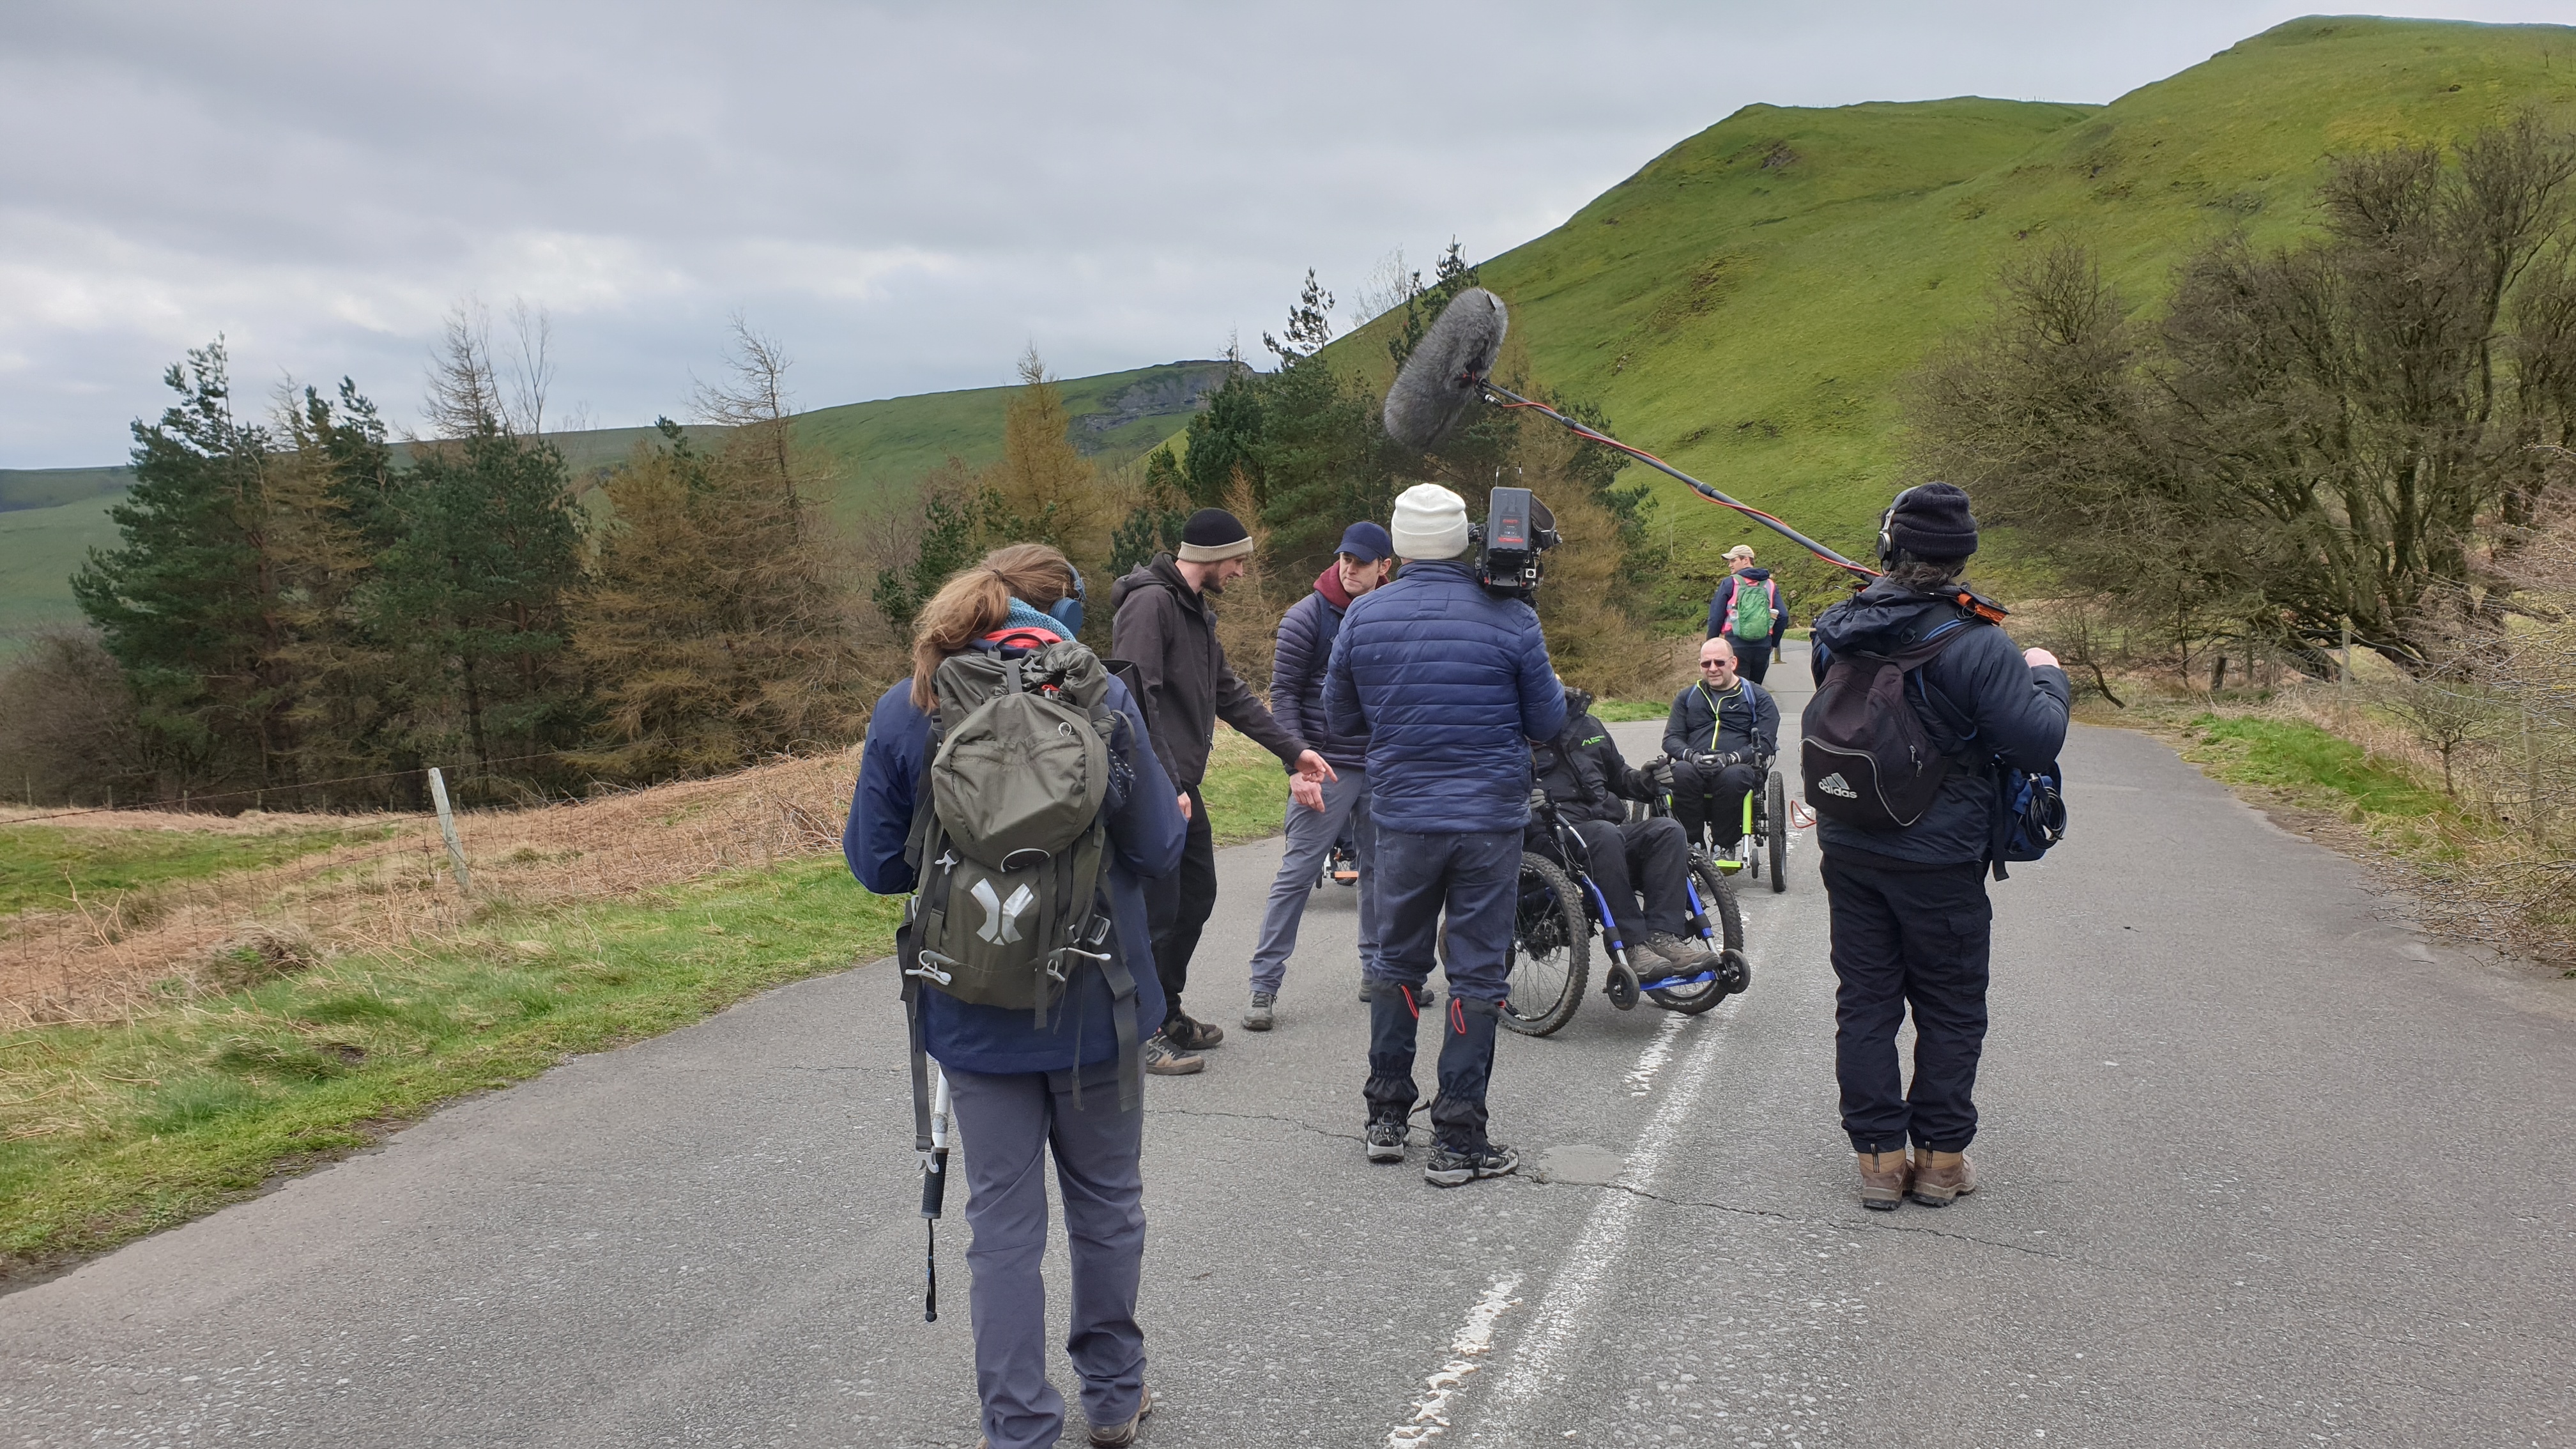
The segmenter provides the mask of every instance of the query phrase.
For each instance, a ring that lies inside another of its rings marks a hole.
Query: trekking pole
[[[934,1065],[935,1092],[931,1120],[932,1149],[924,1155],[921,1212],[925,1222],[926,1239],[925,1270],[926,1278],[925,1323],[934,1323],[938,1320],[935,1239],[935,1223],[942,1215],[949,1148],[948,1120],[951,1107],[951,1091],[943,1073]]]

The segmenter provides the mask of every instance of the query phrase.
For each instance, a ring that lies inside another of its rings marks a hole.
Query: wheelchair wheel
[[[1686,1014],[1701,1014],[1749,984],[1749,969],[1743,952],[1744,938],[1742,922],[1732,884],[1714,866],[1703,858],[1691,866],[1692,885],[1700,900],[1703,916],[1716,937],[1708,943],[1719,952],[1720,968],[1709,981],[1675,988],[1651,990],[1646,995],[1660,1007]]]
[[[1786,865],[1790,827],[1783,777],[1774,769],[1768,776],[1765,799],[1767,819],[1765,832],[1769,861],[1771,889],[1775,894],[1786,890]]]
[[[1498,1020],[1502,1026],[1521,1034],[1539,1037],[1554,1033],[1570,1019],[1580,1002],[1588,972],[1591,923],[1576,887],[1565,871],[1543,856],[1526,852],[1522,855],[1512,943],[1508,960],[1508,996]]]

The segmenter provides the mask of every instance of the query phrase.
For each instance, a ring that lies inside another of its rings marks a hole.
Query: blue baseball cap
[[[1349,555],[1364,563],[1378,561],[1392,556],[1393,546],[1387,531],[1376,523],[1364,520],[1350,525],[1342,536],[1335,552]]]

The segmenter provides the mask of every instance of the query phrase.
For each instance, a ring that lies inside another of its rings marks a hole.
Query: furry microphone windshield
[[[1501,299],[1478,287],[1461,291],[1423,335],[1391,386],[1384,405],[1384,423],[1389,436],[1406,447],[1428,452],[1453,432],[1495,362],[1506,332],[1507,314]]]

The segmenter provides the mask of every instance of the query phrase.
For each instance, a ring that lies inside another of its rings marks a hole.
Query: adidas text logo
[[[1815,788],[1831,795],[1847,799],[1856,799],[1856,791],[1852,789],[1838,772],[1830,774],[1815,782]]]

